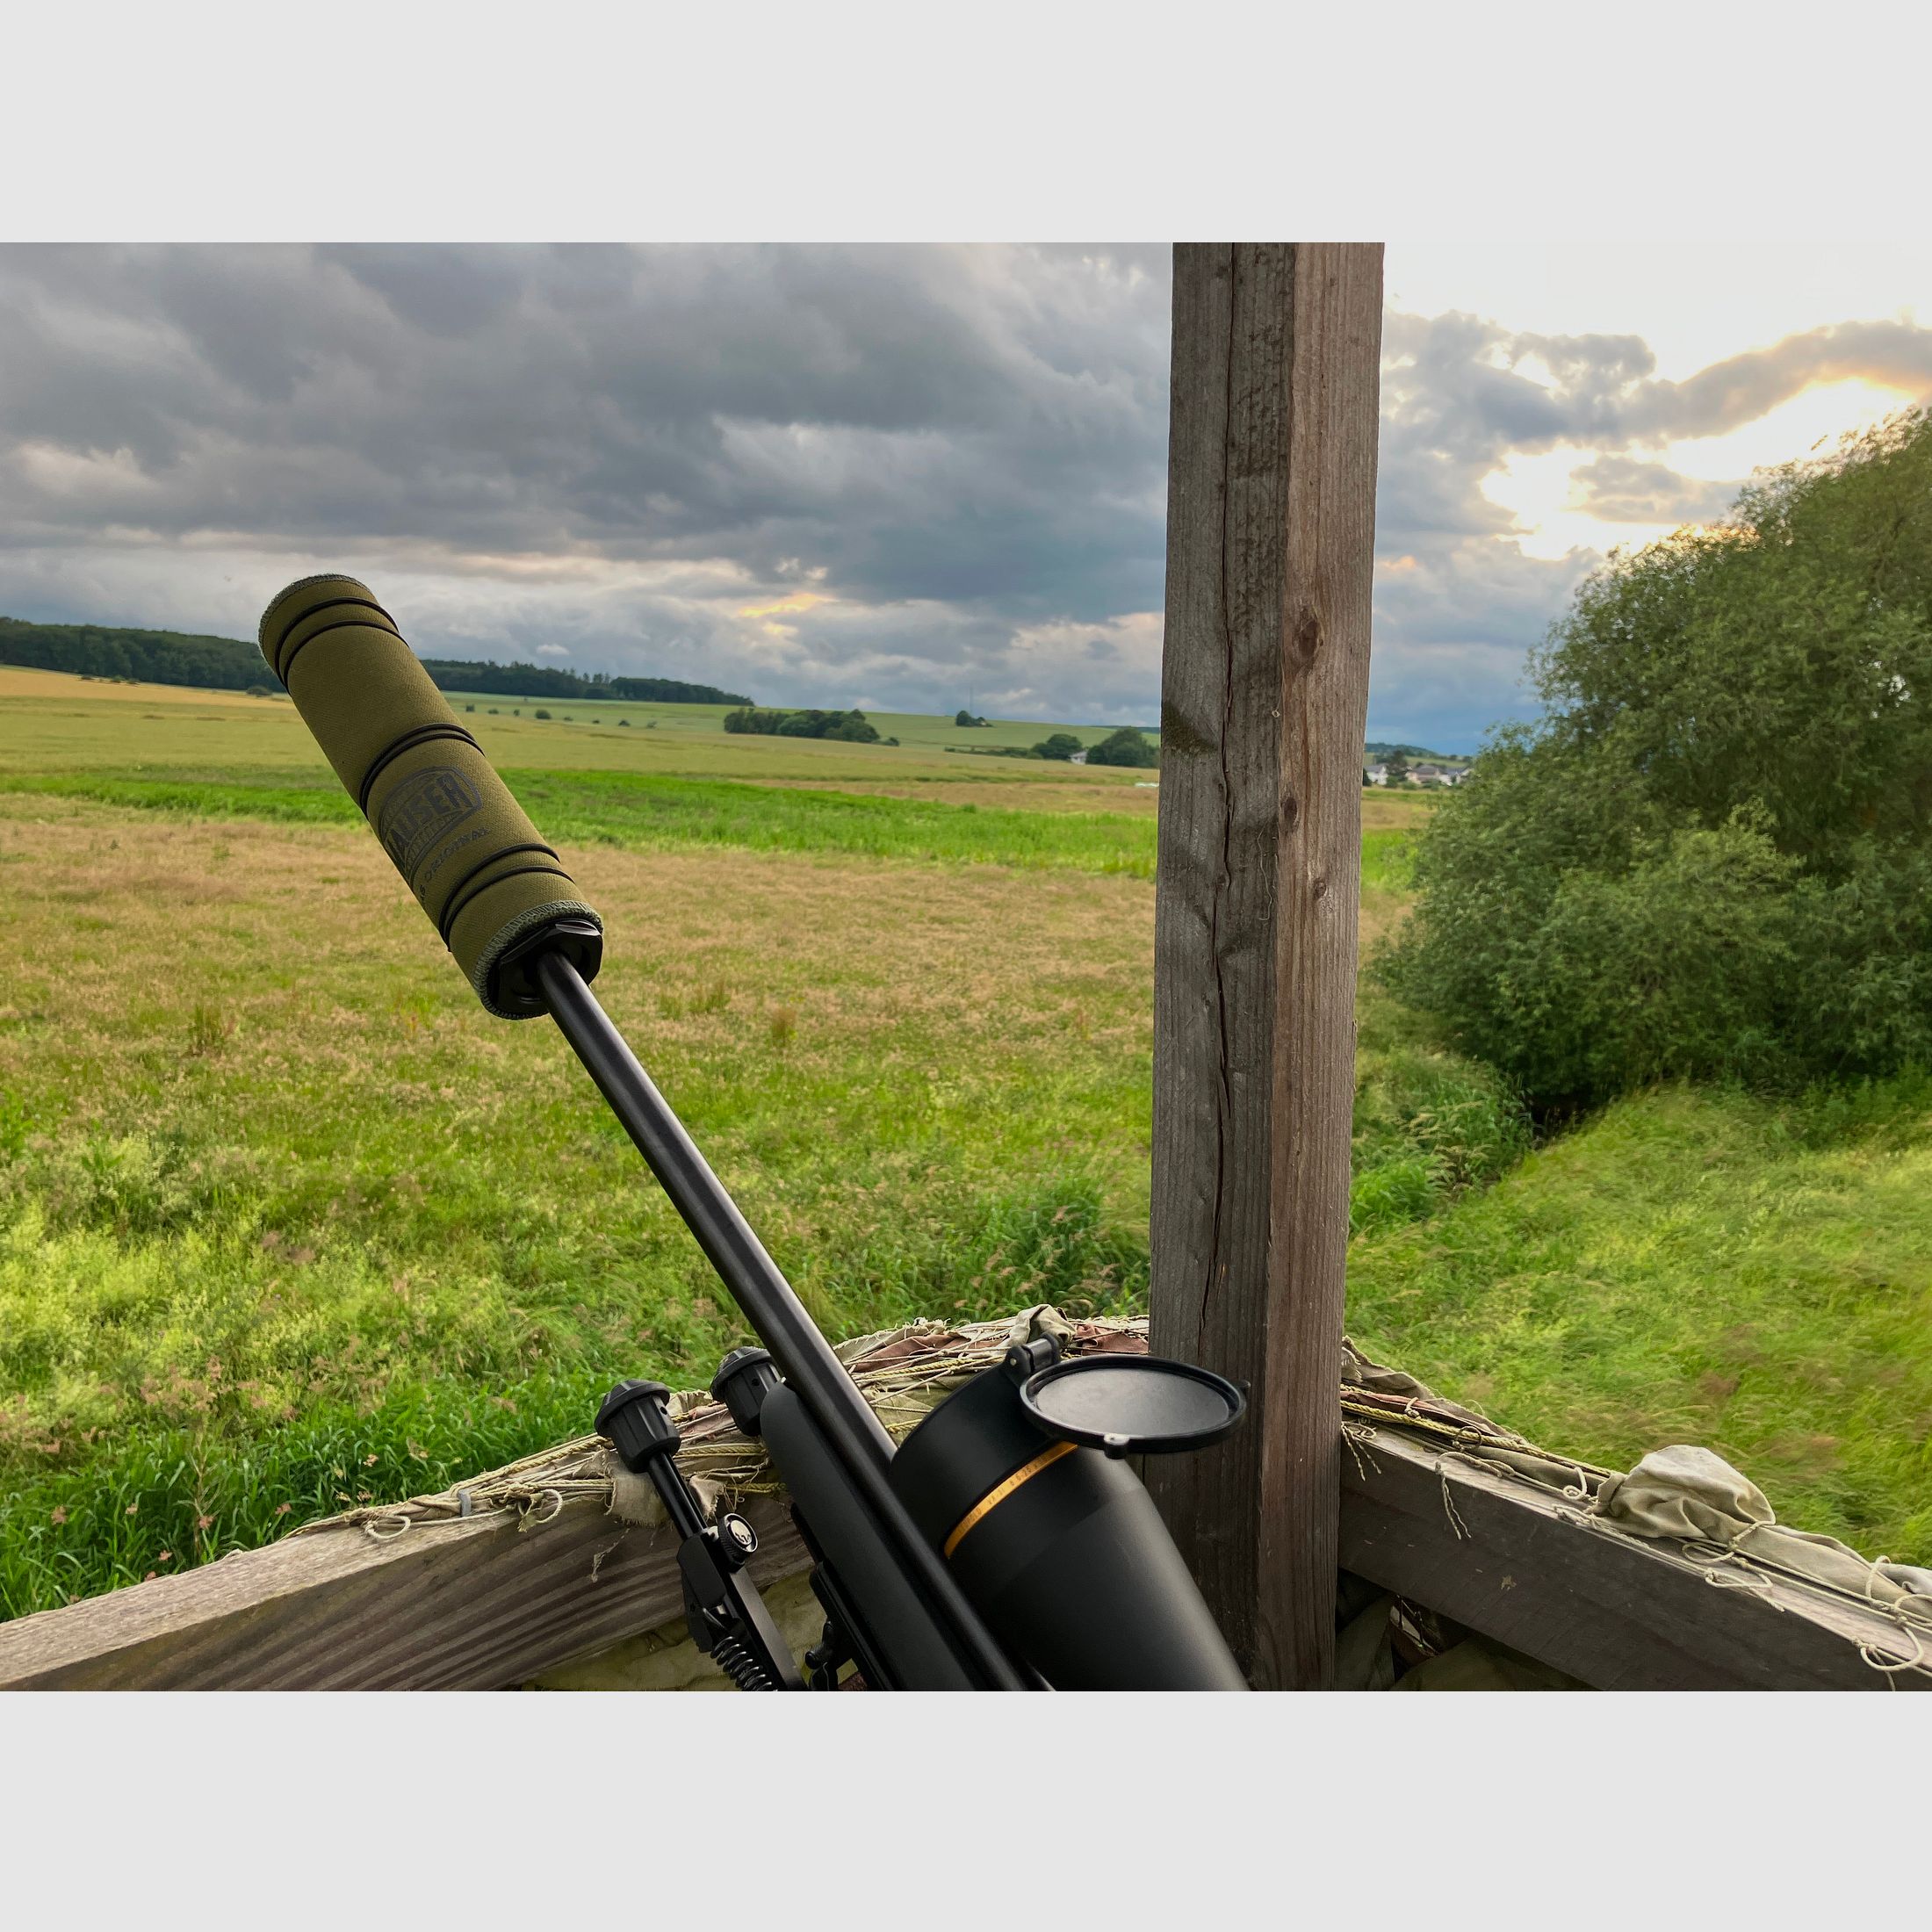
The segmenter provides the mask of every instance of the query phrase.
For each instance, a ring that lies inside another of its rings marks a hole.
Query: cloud
[[[292,575],[345,566],[377,580],[420,649],[438,654],[564,657],[579,668],[702,678],[782,702],[948,710],[1098,721],[1157,716],[1164,543],[1169,255],[1147,248],[279,248],[0,249],[0,610],[250,634],[262,603]],[[1741,354],[1681,382],[1664,382],[1636,335],[1514,334],[1496,321],[1454,313],[1387,318],[1373,717],[1379,733],[1469,742],[1493,717],[1525,709],[1519,664],[1596,553],[1551,561],[1524,555],[1516,519],[1482,488],[1511,459],[1575,449],[1574,502],[1606,526],[1712,515],[1719,487],[1676,477],[1662,458],[1670,440],[1734,428],[1809,384],[1852,373],[1911,387],[1932,383],[1932,332],[1900,323],[1842,323]]]
[[[1604,455],[1571,471],[1572,504],[1604,522],[1651,525],[1712,522],[1722,516],[1736,498],[1741,482],[1708,482],[1683,476],[1664,465],[1619,455]]]
[[[1932,389],[1932,329],[1901,321],[1868,321],[1820,328],[1724,360],[1680,383],[1646,382],[1631,389],[1618,421],[1625,435],[1633,438],[1683,437],[1717,435],[1749,422],[1814,384],[1856,379],[1917,394]]]

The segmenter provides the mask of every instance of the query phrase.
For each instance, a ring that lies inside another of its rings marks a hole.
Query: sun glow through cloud
[[[1826,454],[1842,435],[1866,429],[1917,400],[1912,392],[1857,378],[1816,383],[1754,420],[1722,436],[1682,439],[1669,445],[1667,461],[1684,476],[1717,480],[1744,478],[1754,469],[1776,465],[1810,454]]]
[[[1576,552],[1640,547],[1686,526],[1714,521],[1753,471],[1826,453],[1844,436],[1869,429],[1918,400],[1908,391],[1856,378],[1818,382],[1751,421],[1721,435],[1640,442],[1627,446],[1632,460],[1660,467],[1688,485],[1720,485],[1703,515],[1664,515],[1653,517],[1604,515],[1592,501],[1586,471],[1610,451],[1568,443],[1546,451],[1513,453],[1481,479],[1481,494],[1516,520],[1511,533],[1526,558],[1558,561]]]

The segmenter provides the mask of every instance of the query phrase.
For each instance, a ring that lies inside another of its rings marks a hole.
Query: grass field
[[[731,735],[722,730],[723,706],[598,706],[547,702],[551,720],[535,719],[538,700],[489,700],[456,695],[457,712],[500,768],[608,771],[647,775],[814,786],[965,802],[995,799],[1031,808],[1153,812],[1152,772],[960,754],[942,748],[947,737],[981,745],[1003,739],[1000,731],[956,731],[937,720],[877,717],[886,736],[891,723],[925,729],[898,746]],[[326,776],[327,768],[293,706],[285,698],[85,681],[59,674],[0,666],[0,768],[17,774],[109,770],[137,775],[148,768],[189,772],[302,770]],[[1106,734],[1099,729],[1028,724],[1006,732],[1006,742],[1031,744],[1052,730],[1070,728],[1089,743]]]
[[[0,1015],[0,1609],[11,1615],[252,1545],[342,1502],[413,1493],[577,1431],[615,1375],[651,1373],[688,1386],[743,1332],[693,1248],[551,1029],[485,1017],[282,703],[0,673],[0,900],[11,944]],[[479,730],[610,921],[602,995],[828,1330],[848,1334],[913,1315],[990,1315],[1034,1300],[1117,1309],[1144,1298],[1150,1085],[1153,792],[1112,775],[934,753],[508,720]],[[1705,1439],[1759,1474],[1785,1517],[1899,1556],[1931,1556],[1930,1097],[1908,1086],[1806,1111],[1693,1092],[1645,1097],[1540,1150],[1493,1078],[1435,1048],[1411,1018],[1373,995],[1361,1006],[1351,1319],[1369,1345],[1575,1453],[1619,1462],[1664,1439]],[[1402,916],[1404,829],[1424,801],[1366,800],[1364,934]]]

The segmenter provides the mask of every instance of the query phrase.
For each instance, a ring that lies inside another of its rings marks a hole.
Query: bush
[[[1887,1072],[1932,1061],[1932,416],[1908,411],[1823,459],[1763,475],[1742,493],[1728,522],[1615,557],[1583,585],[1533,665],[1546,715],[1496,733],[1468,783],[1449,793],[1416,842],[1417,910],[1378,970],[1402,998],[1439,1017],[1453,1043],[1508,1072],[1540,1107],[1585,1104],[1663,1077],[1717,1076],[1772,1083]]]
[[[1041,758],[1049,760],[1070,761],[1075,753],[1082,749],[1080,740],[1074,735],[1063,732],[1056,732],[1032,746],[1034,754]]]
[[[983,717],[977,717],[962,707],[955,715],[955,728],[982,728],[987,726],[988,721]]]
[[[1157,750],[1139,730],[1132,727],[1122,727],[1114,732],[1088,752],[1088,764],[1139,768],[1157,768],[1159,761]]]
[[[533,717],[541,720],[549,720],[552,715],[545,709],[538,708],[533,710]]]

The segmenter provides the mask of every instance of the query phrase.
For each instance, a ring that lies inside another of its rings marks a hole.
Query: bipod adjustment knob
[[[1016,1384],[1024,1384],[1035,1373],[1054,1365],[1061,1357],[1060,1344],[1051,1337],[1043,1335],[1025,1342],[1013,1344],[1006,1351],[1001,1365],[1008,1377]]]
[[[760,1347],[746,1346],[732,1350],[724,1358],[710,1388],[713,1399],[724,1401],[736,1425],[744,1435],[755,1439],[760,1434],[760,1417],[765,1398],[781,1381],[768,1352]]]
[[[755,1530],[745,1517],[733,1510],[722,1516],[715,1525],[720,1557],[733,1570],[741,1568],[756,1551],[759,1546]]]
[[[681,1435],[668,1414],[669,1388],[661,1382],[630,1379],[613,1387],[599,1407],[595,1424],[596,1432],[609,1441],[626,1467],[634,1473],[644,1473],[656,1459],[675,1454]]]

